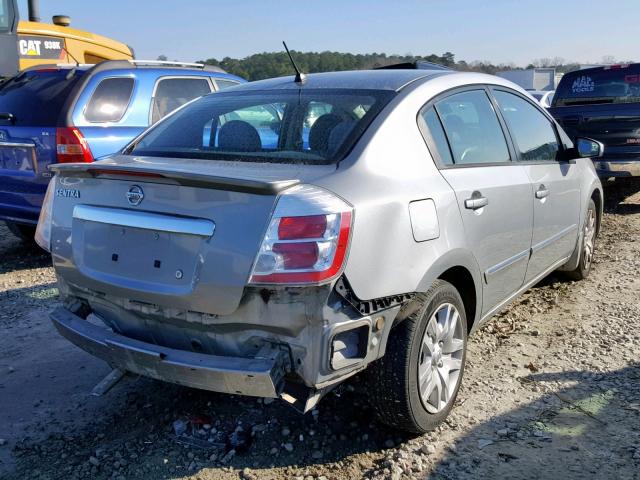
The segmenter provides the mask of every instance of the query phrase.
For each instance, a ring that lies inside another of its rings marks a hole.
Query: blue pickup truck
[[[44,195],[51,175],[47,168],[48,164],[70,162],[88,162],[121,149],[140,133],[175,109],[197,97],[245,82],[242,78],[231,75],[218,68],[194,64],[174,64],[163,62],[107,61],[97,65],[59,66],[41,66],[26,70],[0,84],[0,220],[6,221],[12,232],[24,239],[32,239]]]

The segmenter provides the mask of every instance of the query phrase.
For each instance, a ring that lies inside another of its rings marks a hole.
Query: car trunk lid
[[[56,165],[52,168],[57,174],[52,239],[52,252],[56,269],[66,282],[99,295],[113,295],[144,306],[217,315],[231,314],[239,304],[279,192],[306,179],[327,173],[332,167],[268,165],[240,165],[236,162],[188,161],[176,159],[123,158],[87,164]]]

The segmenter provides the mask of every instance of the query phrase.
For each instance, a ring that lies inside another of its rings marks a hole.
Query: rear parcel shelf
[[[150,179],[174,181],[183,186],[197,187],[256,194],[261,195],[274,195],[301,182],[297,179],[279,180],[260,180],[255,178],[239,177],[217,176],[206,174],[139,166],[90,163],[70,163],[66,164],[52,164],[47,167],[54,173],[70,177],[95,177],[102,176],[135,177],[143,181],[145,177]]]

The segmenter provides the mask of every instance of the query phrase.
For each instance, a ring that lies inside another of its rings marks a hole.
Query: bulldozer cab
[[[0,0],[0,77],[10,76],[16,73],[18,69],[19,59],[18,61],[17,40],[18,17],[17,0]]]
[[[39,65],[62,64],[95,64],[107,60],[129,60],[134,58],[133,50],[125,44],[102,36],[70,27],[70,17],[62,15],[53,16],[53,24],[40,22],[39,5],[38,0],[28,0],[29,13],[29,21],[19,21],[19,14],[17,0],[0,0],[0,77],[12,76],[22,70]]]

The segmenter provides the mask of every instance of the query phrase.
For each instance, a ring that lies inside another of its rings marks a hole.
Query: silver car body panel
[[[258,358],[268,351],[271,359],[286,351],[283,372],[312,389],[326,389],[360,370],[384,353],[392,325],[407,316],[412,293],[425,291],[449,270],[465,271],[473,281],[474,317],[467,319],[473,330],[553,269],[577,264],[577,252],[589,198],[595,193],[602,207],[601,186],[590,159],[532,165],[527,162],[442,169],[433,157],[418,126],[418,111],[433,98],[460,87],[498,85],[526,95],[525,91],[503,79],[482,74],[414,71],[379,71],[309,75],[305,88],[364,88],[391,89],[399,92],[375,119],[340,164],[319,166],[169,159],[116,155],[92,165],[58,165],[55,183],[62,188],[79,190],[79,197],[56,197],[53,210],[52,253],[62,299],[83,301],[115,334],[157,347],[143,347],[155,352],[162,348],[235,358]],[[336,281],[316,287],[248,287],[251,267],[280,192],[301,182],[330,190],[353,207],[351,238],[342,276],[351,295],[336,290]],[[358,361],[336,370],[331,367],[333,337],[349,329],[362,336],[363,350]],[[289,77],[236,86],[233,90],[300,89]],[[268,374],[252,389],[250,380],[241,392],[255,395],[274,394],[269,385],[279,385],[280,374]],[[92,330],[93,339],[69,333],[67,337],[90,352],[105,336]],[[247,378],[241,375],[229,381],[213,381],[201,388],[234,393],[228,386]],[[469,210],[466,202],[478,190],[489,199],[486,206]],[[127,193],[135,184],[144,191],[144,199],[135,207],[127,202]],[[127,368],[140,372],[149,367],[150,355]],[[112,351],[101,350],[103,359],[122,366]],[[541,183],[548,187],[549,195],[539,200],[535,195]],[[58,329],[77,329],[72,321],[57,323]],[[158,214],[178,219],[160,226]],[[155,378],[163,378],[163,365],[156,364]],[[160,274],[153,259],[168,267]],[[410,208],[417,201],[430,208]],[[102,219],[97,208],[108,209]]]

